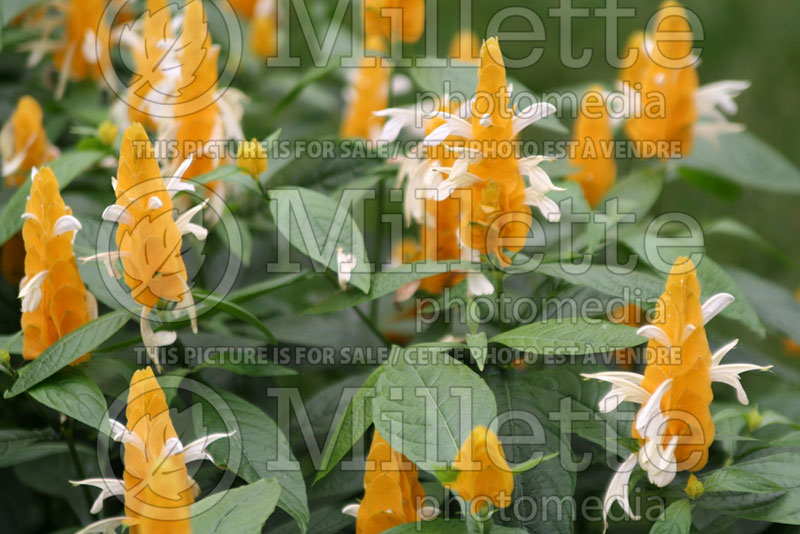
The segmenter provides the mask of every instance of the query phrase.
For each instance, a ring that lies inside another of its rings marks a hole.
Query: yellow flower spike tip
[[[234,433],[216,433],[201,437],[186,445],[181,442],[172,423],[166,398],[151,368],[147,367],[134,373],[131,379],[126,410],[127,425],[113,419],[109,420],[112,438],[125,445],[123,459],[124,466],[123,479],[97,478],[70,482],[74,485],[89,485],[102,490],[90,509],[94,515],[102,510],[104,500],[110,496],[124,497],[125,516],[102,520],[85,528],[85,532],[105,532],[119,525],[129,525],[131,534],[191,534],[191,506],[200,491],[195,482],[188,474],[186,464],[199,460],[213,460],[207,449],[210,443],[229,437]]]
[[[616,181],[617,168],[611,148],[613,141],[612,127],[601,86],[593,85],[582,99],[574,130],[575,156],[571,164],[581,170],[569,176],[569,179],[579,183],[590,206],[594,209]]]
[[[268,162],[266,151],[260,141],[254,138],[249,141],[243,141],[239,143],[237,154],[237,166],[252,177],[254,180],[258,181],[260,175],[267,170]]]
[[[425,0],[364,0],[364,29],[366,38],[379,37],[390,39],[399,31],[401,40],[406,43],[416,43],[420,38],[425,28]],[[398,24],[402,25],[396,29],[392,26]]]
[[[701,303],[701,290],[695,267],[689,258],[681,257],[674,262],[663,293],[657,302],[652,323],[638,328],[638,334],[648,338],[647,363],[644,374],[617,371],[583,374],[585,378],[596,379],[610,383],[612,387],[600,401],[598,409],[603,413],[614,411],[624,400],[641,404],[634,420],[632,433],[641,443],[640,451],[630,454],[613,476],[605,495],[603,509],[604,523],[612,504],[618,501],[627,515],[638,520],[628,501],[630,476],[636,463],[646,472],[651,483],[662,488],[671,483],[678,471],[697,471],[707,463],[709,445],[713,442],[715,430],[709,410],[713,397],[711,382],[723,382],[735,388],[739,402],[747,404],[748,398],[740,382],[739,374],[753,370],[766,370],[770,368],[747,364],[721,364],[723,357],[737,345],[737,339],[712,353],[706,337],[704,325],[733,302],[734,297],[726,293],[713,295]]]
[[[85,287],[79,273],[72,247],[73,236],[82,227],[60,196],[57,179],[51,169],[43,167],[32,175],[32,186],[23,217],[25,221],[22,232],[25,248],[25,276],[20,285],[19,295],[22,300],[23,357],[28,360],[35,359],[48,347],[60,338],[96,317],[96,303]],[[73,363],[78,363],[89,358],[87,353]]]
[[[471,503],[472,514],[479,512],[485,505],[490,504],[496,508],[505,508],[510,504],[514,486],[513,474],[507,462],[500,442],[496,434],[484,426],[480,425],[474,428],[459,450],[452,465],[453,469],[459,472],[455,481],[446,486],[457,493],[461,498]]]
[[[202,1],[192,0],[186,5],[181,36],[182,49],[179,55],[181,68],[181,91],[175,110],[177,125],[175,136],[178,149],[173,168],[193,154],[195,158],[183,176],[186,180],[209,172],[221,164],[222,160],[213,153],[205,154],[204,149],[208,142],[221,139],[221,122],[219,104],[215,99],[217,80],[217,59],[220,47],[212,45]]]
[[[102,76],[102,69],[110,68],[110,58],[108,54],[108,47],[110,32],[108,24],[102,19],[107,3],[103,0],[69,0],[64,7],[65,25],[64,41],[54,54],[54,62],[60,73],[56,95],[57,99],[62,95],[67,79],[78,81],[86,79],[100,80]]]
[[[418,470],[415,464],[411,463],[405,456],[393,449],[376,431],[368,454],[364,482],[365,494],[360,504],[345,506],[343,513],[357,517],[356,534],[379,534],[396,526],[430,518],[431,512],[424,508],[425,493],[418,480]]]
[[[478,63],[480,47],[480,43],[476,35],[471,30],[462,30],[455,34],[452,38],[449,49],[448,56],[452,59],[466,63]]]
[[[41,107],[35,99],[27,95],[20,98],[12,115],[0,131],[0,154],[3,160],[3,170],[6,187],[17,187],[28,177],[32,168],[41,166],[57,156],[59,150],[49,143],[43,125],[43,115]],[[17,286],[24,275],[24,246],[21,233],[17,233],[1,246],[0,264],[4,278],[13,286]]]
[[[650,144],[669,143],[669,149],[658,152],[669,157],[686,157],[691,153],[694,139],[694,128],[698,118],[696,95],[698,87],[698,77],[692,52],[691,28],[684,9],[676,2],[666,2],[661,8],[656,26],[657,35],[652,36],[651,58],[643,72],[641,79],[642,110],[627,121],[625,127],[627,134],[632,141]],[[663,105],[647,105],[651,101],[655,103],[662,101]]]
[[[701,481],[692,473],[690,475],[685,488],[685,492],[688,497],[693,500],[699,498],[704,492],[704,487]]]
[[[128,118],[132,122],[140,122],[148,128],[155,130],[158,116],[165,113],[155,110],[154,103],[171,91],[164,84],[169,82],[165,75],[165,70],[174,66],[173,52],[171,48],[166,54],[154,54],[149,51],[162,49],[164,41],[173,37],[170,28],[171,13],[166,0],[147,0],[146,9],[143,15],[142,35],[138,36],[131,32],[124,32],[123,36],[127,39],[122,42],[128,45],[135,63],[137,79],[129,89],[126,97]],[[150,115],[154,113],[156,117]]]
[[[157,363],[157,347],[172,344],[177,334],[167,331],[153,332],[148,317],[161,300],[179,303],[174,315],[184,310],[191,320],[192,328],[196,333],[196,313],[181,252],[183,235],[190,233],[200,240],[206,239],[208,230],[190,221],[201,210],[205,203],[197,205],[174,219],[172,198],[178,191],[193,190],[193,186],[182,182],[181,173],[191,164],[191,158],[184,163],[176,175],[165,184],[155,157],[154,150],[141,124],[135,122],[123,133],[117,178],[112,180],[116,196],[116,203],[106,208],[102,219],[118,224],[116,236],[117,252],[105,252],[82,260],[103,260],[110,272],[119,277],[114,265],[121,259],[124,271],[123,276],[134,300],[142,305],[141,322],[142,337],[150,358]]]
[[[632,34],[627,41],[625,49],[627,54],[635,56],[626,58],[632,61],[630,65],[620,71],[619,76],[619,80],[621,84],[626,84],[632,87],[641,82],[647,69],[649,58],[646,48],[646,38],[645,33],[641,31],[637,31]]]
[[[373,52],[382,52],[386,49],[380,39],[372,39],[367,44],[368,55],[361,59],[359,67],[353,71],[353,78],[346,94],[346,107],[340,129],[340,136],[344,138],[362,138],[372,140],[378,139],[383,123],[383,118],[375,116],[375,112],[384,109],[388,105],[391,68],[384,65],[381,57]]]
[[[21,97],[9,121],[4,125],[0,134],[0,150],[3,160],[3,171],[7,187],[15,187],[24,182],[33,167],[41,166],[54,158],[59,151],[49,143],[43,124],[43,113],[41,107],[35,99],[27,95]]]
[[[257,0],[251,21],[250,28],[249,44],[251,50],[255,56],[262,60],[276,55],[277,51],[278,30],[277,27],[277,12],[275,0]]]

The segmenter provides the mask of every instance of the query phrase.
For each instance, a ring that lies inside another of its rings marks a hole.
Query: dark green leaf
[[[242,487],[213,494],[191,505],[192,531],[196,534],[260,534],[264,523],[274,510],[281,492],[281,488],[277,481],[273,479],[262,479]]]

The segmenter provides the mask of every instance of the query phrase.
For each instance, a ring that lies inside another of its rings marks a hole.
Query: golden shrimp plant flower
[[[451,467],[459,473],[454,482],[446,484],[448,488],[458,493],[461,498],[471,503],[471,513],[477,513],[486,505],[490,504],[496,508],[505,508],[510,504],[514,486],[513,474],[506,460],[502,446],[496,434],[484,426],[478,425],[472,431],[469,437],[465,440],[457,454]]]
[[[243,113],[242,103],[247,99],[240,91],[233,88],[219,89],[218,84],[217,62],[220,46],[212,43],[202,0],[190,0],[183,9],[181,17],[176,19],[181,26],[178,50],[175,59],[178,65],[174,79],[176,96],[167,100],[163,115],[158,122],[160,140],[174,141],[176,149],[172,155],[162,154],[158,156],[171,156],[167,174],[172,174],[192,155],[192,163],[184,170],[183,177],[189,179],[209,172],[228,160],[224,147],[214,145],[230,139],[238,140],[244,138],[240,123]],[[222,182],[209,184],[222,198]]]
[[[667,141],[675,144],[669,148],[669,157],[686,157],[691,153],[696,135],[714,139],[720,133],[741,131],[743,126],[728,122],[727,117],[738,112],[734,98],[749,87],[749,82],[729,80],[712,83],[699,87],[698,76],[696,69],[698,58],[693,55],[690,24],[684,8],[674,0],[666,0],[657,14],[656,33],[651,36],[636,34],[629,44],[631,52],[637,56],[634,63],[622,71],[620,83],[623,93],[631,97],[628,106],[630,115],[625,124],[625,130],[629,138],[636,142],[653,143]],[[649,100],[663,102],[648,111]]]
[[[102,219],[118,224],[116,236],[117,251],[100,253],[82,260],[99,260],[105,263],[109,273],[117,277],[123,276],[134,300],[142,306],[140,318],[142,338],[150,357],[157,364],[157,347],[171,344],[176,338],[176,333],[171,331],[154,332],[149,321],[149,314],[162,300],[179,304],[173,312],[177,317],[183,310],[188,314],[194,331],[197,329],[195,308],[181,251],[183,235],[191,234],[201,241],[207,237],[207,229],[190,221],[206,204],[201,203],[173,219],[173,196],[180,191],[193,191],[195,186],[182,180],[182,175],[192,162],[191,156],[166,183],[163,179],[152,146],[141,124],[135,122],[125,132],[122,138],[118,172],[112,183],[116,196],[116,202],[105,209]],[[121,276],[115,267],[117,261],[121,261],[124,270]]]
[[[28,360],[35,359],[50,345],[68,333],[97,317],[97,305],[91,293],[87,291],[79,273],[72,246],[74,238],[81,225],[61,198],[57,179],[50,167],[32,171],[32,185],[23,216],[24,222],[22,233],[25,247],[25,275],[20,284],[19,298],[22,302],[23,357]],[[79,362],[88,358],[88,354],[75,361]]]
[[[0,154],[3,160],[3,174],[7,186],[17,186],[21,184],[33,168],[43,165],[57,156],[59,151],[56,147],[49,142],[43,124],[43,115],[42,108],[33,97],[26,95],[20,98],[9,120],[5,123],[0,131]]]
[[[771,368],[748,364],[721,364],[723,357],[736,346],[738,339],[711,353],[704,326],[735,299],[730,294],[722,293],[711,296],[701,305],[701,290],[694,264],[689,258],[680,257],[674,263],[662,294],[656,305],[653,322],[638,329],[639,334],[649,338],[646,355],[647,365],[643,375],[631,372],[606,372],[583,374],[585,378],[597,379],[612,384],[611,390],[600,400],[599,411],[605,413],[613,411],[623,400],[641,404],[633,423],[632,434],[641,444],[638,452],[631,453],[621,465],[610,482],[604,500],[604,521],[613,502],[619,502],[626,514],[636,519],[628,501],[629,481],[633,468],[638,464],[647,474],[650,482],[660,487],[668,485],[679,471],[697,471],[705,466],[715,431],[710,411],[713,396],[711,382],[723,382],[735,388],[738,400],[744,405],[749,402],[738,376],[744,372]]]
[[[602,88],[598,86],[592,86],[583,99],[579,110],[574,129],[575,148],[576,152],[571,161],[573,166],[578,167],[578,171],[569,176],[570,180],[577,182],[581,187],[587,201],[592,208],[596,207],[615,182],[617,169],[613,154],[609,149],[613,141],[612,126],[604,99]]]
[[[340,136],[344,138],[361,138],[375,141],[380,138],[383,124],[383,117],[373,115],[375,112],[386,108],[388,104],[391,74],[391,68],[384,64],[384,59],[378,54],[385,51],[385,43],[379,38],[372,38],[367,41],[367,53],[360,61],[359,66],[350,73],[350,83],[344,94],[346,104],[342,122],[340,126]]]
[[[364,0],[364,29],[366,38],[380,37],[388,40],[395,38],[399,35],[401,41],[407,43],[413,43],[419,40],[424,30],[425,24],[425,0]]]
[[[22,184],[33,168],[41,166],[53,159],[59,154],[59,150],[49,142],[43,124],[43,112],[37,101],[30,96],[26,95],[20,98],[10,118],[0,130],[0,155],[2,159],[3,176],[7,187],[16,187]],[[0,262],[4,278],[12,285],[17,286],[24,275],[24,246],[21,234],[17,233],[3,244]]]
[[[213,459],[206,449],[211,443],[233,435],[226,433],[210,434],[184,445],[179,438],[172,423],[166,398],[151,368],[147,367],[135,372],[131,378],[126,409],[127,425],[114,419],[109,420],[113,439],[124,445],[123,461],[124,465],[123,479],[95,478],[70,482],[74,485],[88,485],[102,490],[90,509],[94,515],[102,510],[104,500],[113,496],[124,497],[125,515],[101,521],[87,527],[85,531],[94,532],[93,527],[113,528],[122,524],[129,525],[131,534],[191,534],[190,508],[199,491],[194,480],[189,476],[186,465],[193,461]]]
[[[535,103],[518,112],[510,107],[511,89],[507,84],[502,54],[497,38],[491,38],[482,44],[476,96],[455,111],[439,110],[423,118],[440,117],[444,122],[426,136],[424,145],[433,147],[459,140],[451,150],[456,156],[450,166],[430,167],[431,174],[425,177],[425,181],[433,184],[436,190],[433,196],[441,201],[455,194],[463,207],[459,231],[463,258],[473,258],[480,254],[494,254],[505,266],[511,262],[504,249],[515,252],[521,249],[531,225],[530,206],[536,206],[549,221],[557,222],[560,217],[559,206],[546,194],[563,189],[554,186],[548,175],[539,165],[545,158],[538,156],[517,158],[514,141],[522,130],[556,110],[550,103]],[[397,108],[385,110],[380,114],[389,117],[386,126],[400,124],[416,121],[415,110]]]
[[[432,519],[438,514],[438,510],[424,506],[425,492],[418,480],[418,470],[416,465],[411,462],[402,454],[393,449],[386,440],[376,430],[368,454],[364,478],[364,496],[360,504],[347,505],[341,512],[356,517],[356,534],[379,534],[397,526],[426,519]]]

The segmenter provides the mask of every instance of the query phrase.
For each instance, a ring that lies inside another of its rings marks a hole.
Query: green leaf
[[[25,391],[56,373],[61,369],[88,352],[92,351],[118,331],[129,319],[130,315],[127,310],[118,310],[104,315],[69,333],[51,345],[38,357],[20,369],[16,380],[10,389],[4,393],[4,398],[11,398]]]
[[[226,440],[221,440],[210,445],[208,449],[217,464],[232,470],[250,484],[264,478],[275,478],[283,488],[277,504],[296,520],[304,533],[310,519],[305,485],[299,463],[295,460],[287,439],[272,419],[260,409],[230,392],[215,389],[225,410],[234,420],[223,420],[220,414],[220,407],[209,405],[207,399],[197,398],[202,404],[202,409],[194,412],[195,426],[201,436],[216,432],[228,432],[231,424],[237,432]],[[239,457],[238,465],[229,465],[230,459]]]
[[[271,479],[262,479],[248,485],[222,492],[215,493],[191,505],[192,531],[196,534],[261,534],[263,525],[273,512],[282,489],[275,478]]]
[[[692,505],[688,499],[681,499],[674,502],[668,506],[662,515],[653,525],[649,534],[687,534],[691,531],[692,517]]]
[[[2,466],[6,457],[16,454],[19,451],[39,441],[48,441],[54,439],[55,436],[53,431],[49,429],[36,430],[18,429],[4,429],[0,431],[0,466]]]
[[[412,534],[416,533],[429,534],[468,534],[470,531],[467,523],[458,519],[449,519],[439,518],[432,521],[412,522],[392,528],[384,532],[384,534]],[[491,525],[491,534],[527,534],[527,530],[496,525]]]
[[[746,241],[771,254],[785,264],[792,266],[798,265],[783,251],[765,239],[750,227],[732,218],[723,217],[704,225],[704,230],[707,237],[711,235],[724,235],[735,239],[741,242]]]
[[[556,277],[573,284],[591,288],[611,296],[630,297],[634,295],[651,296],[658,296],[664,291],[664,282],[655,276],[639,271],[620,273],[613,272],[606,265],[591,265],[580,273],[567,272],[560,263],[547,263],[539,266],[535,272],[541,274]]]
[[[0,18],[4,27],[7,25],[22,12],[32,7],[42,3],[45,0],[4,0],[0,5]]]
[[[275,189],[269,191],[270,200],[269,208],[278,229],[285,238],[296,248],[312,259],[337,273],[339,272],[337,254],[339,247],[346,253],[354,254],[356,264],[349,283],[366,293],[370,290],[370,274],[367,268],[369,264],[361,232],[349,213],[345,204],[336,202],[323,194],[303,188],[294,189]]]
[[[232,351],[216,352],[203,359],[201,363],[189,371],[194,372],[204,369],[218,369],[234,373],[241,376],[263,377],[284,376],[292,376],[298,373],[294,370],[270,361],[262,359],[255,353],[251,359],[247,354],[238,354],[237,349],[232,349]]]
[[[635,327],[599,321],[589,322],[584,319],[575,318],[567,320],[555,319],[529,324],[494,336],[488,341],[505,345],[520,351],[538,354],[561,354],[576,355],[606,352],[636,346],[646,342],[646,338],[637,335]]]
[[[240,185],[245,189],[250,191],[261,197],[262,193],[254,179],[249,175],[245,173],[238,167],[232,164],[227,164],[219,167],[208,173],[192,178],[192,181],[202,184],[206,184],[216,181],[221,181]]]
[[[544,462],[529,470],[515,474],[512,498],[516,511],[505,524],[540,532],[571,534],[574,530],[570,500],[575,491],[577,469],[569,469],[565,461],[571,459],[570,436],[562,434],[561,427],[550,415],[554,408],[558,410],[558,396],[534,387],[526,380],[526,375],[514,370],[492,367],[485,380],[494,393],[497,402],[499,419],[506,419],[498,430],[498,436],[503,446],[506,457],[512,470],[560,453],[563,457],[556,460]],[[544,515],[541,511],[547,508],[550,499],[557,499],[565,506],[561,512]],[[570,384],[574,379],[568,374],[564,384]]]
[[[745,187],[770,192],[800,194],[800,171],[786,157],[752,134],[746,132],[722,134],[715,139],[696,137],[694,150],[690,156],[679,161],[680,166],[699,170],[725,178]]]
[[[781,286],[742,269],[731,267],[726,267],[738,284],[743,290],[761,318],[770,326],[785,335],[800,343],[800,303],[792,292]]]
[[[306,311],[307,314],[322,314],[349,308],[382,297],[395,291],[407,284],[415,281],[441,272],[445,269],[454,270],[475,269],[476,265],[466,262],[419,262],[401,266],[391,270],[373,274],[369,291],[365,293],[353,290],[338,291],[330,295]]]
[[[68,151],[48,164],[54,173],[58,181],[60,190],[64,188],[79,175],[105,156],[105,152],[93,151]],[[30,193],[31,180],[27,179],[24,183],[20,185],[5,205],[0,210],[0,243],[4,243],[12,236],[22,229],[23,223],[21,216],[24,211],[27,199]]]
[[[228,294],[225,300],[229,302],[240,304],[252,300],[270,292],[284,287],[306,276],[307,273],[302,272],[300,273],[291,273],[282,275],[272,276],[265,280],[234,291]]]
[[[270,344],[277,345],[277,340],[271,331],[260,319],[250,312],[238,305],[228,301],[216,295],[197,290],[195,292],[199,297],[203,299],[203,303],[198,311],[198,317],[201,317],[211,309],[215,309],[250,324],[258,330]]]
[[[496,416],[496,406],[494,396],[482,379],[464,364],[459,362],[437,348],[410,347],[394,351],[377,383],[377,396],[373,401],[373,421],[378,431],[395,448],[421,467],[452,461],[462,444],[476,425],[489,426]]]
[[[64,368],[60,372],[29,389],[28,393],[37,401],[49,407],[108,435],[109,431],[107,405],[103,394],[97,385],[83,372],[74,368]]]
[[[486,335],[483,331],[476,334],[466,333],[466,340],[471,356],[480,370],[483,371],[488,355],[488,343]]]
[[[386,367],[382,364],[370,374],[362,385],[358,392],[354,395],[341,418],[337,422],[332,437],[324,452],[321,464],[315,479],[315,483],[327,476],[352,447],[355,442],[361,437],[372,422],[373,412],[373,399],[376,394],[376,385]]]
[[[342,58],[331,58],[324,67],[318,68],[307,69],[299,80],[278,102],[273,110],[273,118],[275,118],[293,102],[298,98],[305,88],[315,83],[337,69],[339,66]]]
[[[704,489],[703,495],[694,501],[697,506],[722,512],[735,517],[757,520],[800,525],[800,455],[796,452],[779,452],[775,454],[769,454],[753,460],[737,463],[712,472],[702,478]]]

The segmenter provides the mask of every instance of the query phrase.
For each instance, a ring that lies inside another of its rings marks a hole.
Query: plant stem
[[[384,180],[382,179],[378,181],[376,213],[376,221],[375,228],[377,228],[377,232],[374,250],[373,251],[373,261],[376,266],[380,266],[382,259],[382,254],[383,236],[381,222],[381,217],[384,192]],[[370,320],[374,323],[376,322],[378,313],[378,299],[374,299],[370,304]]]
[[[84,470],[77,452],[74,440],[74,429],[71,419],[67,418],[61,425],[61,430],[68,445],[69,453],[79,479],[83,480],[86,478]],[[87,509],[91,506],[92,501],[87,485],[80,485]]]
[[[375,335],[387,346],[391,346],[392,344],[377,327],[374,322],[361,311],[357,306],[352,308],[362,321],[374,335]],[[326,272],[326,277],[333,287],[339,289],[338,283],[333,278],[330,272]]]

